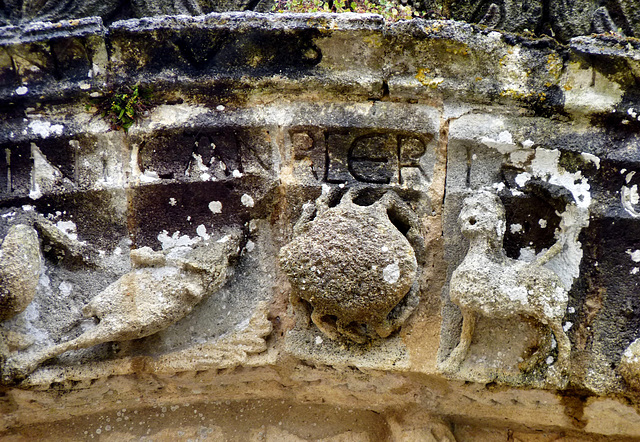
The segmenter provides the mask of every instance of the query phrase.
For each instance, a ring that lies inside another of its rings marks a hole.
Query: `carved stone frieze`
[[[567,44],[499,31],[510,22],[519,29],[547,20],[548,2],[474,2],[484,26],[451,21],[415,20],[391,23],[372,15],[223,14],[164,16],[110,23],[94,17],[56,23],[23,23],[0,31],[0,240],[0,438],[67,438],[266,440],[530,440],[567,438],[583,441],[640,437],[638,340],[640,336],[640,196],[640,81],[640,43],[617,32],[574,38]],[[628,1],[593,3],[583,11],[600,31],[636,14]],[[563,27],[565,39],[585,22],[558,14],[576,25]],[[196,2],[159,6],[197,12]],[[122,111],[135,113],[127,125],[115,124]]]

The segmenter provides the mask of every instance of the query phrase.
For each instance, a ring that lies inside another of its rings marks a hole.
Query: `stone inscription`
[[[402,185],[410,178],[417,174],[424,178],[428,177],[419,160],[427,153],[427,136],[391,130],[386,131],[355,129],[322,130],[318,128],[304,127],[290,129],[289,134],[293,148],[293,160],[307,162],[314,178],[326,182],[336,184],[358,182],[383,185],[388,184]]]

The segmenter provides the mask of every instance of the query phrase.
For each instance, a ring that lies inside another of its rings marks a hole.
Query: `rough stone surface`
[[[40,257],[38,237],[34,229],[26,225],[18,224],[11,227],[7,233],[0,247],[0,320],[6,320],[25,310],[35,296],[40,272]]]
[[[321,195],[315,206],[305,206],[305,212],[294,228],[296,239],[281,249],[280,256],[283,270],[288,274],[295,289],[295,296],[311,304],[311,319],[318,328],[331,339],[338,339],[340,335],[364,344],[366,335],[376,334],[381,337],[387,337],[403,323],[418,304],[416,280],[419,276],[418,265],[424,263],[424,245],[419,233],[418,220],[409,207],[394,193],[388,192],[379,200],[368,206],[359,205],[353,200],[359,195],[351,191],[342,197],[338,205],[329,208],[329,193]]]
[[[637,24],[634,2],[618,1],[585,5],[585,16],[549,16],[546,1],[539,19],[538,3],[477,2],[480,25],[427,19],[390,23],[375,15],[231,13],[109,21],[134,14],[118,9],[110,19],[86,18],[56,23],[25,23],[0,30],[0,237],[8,250],[17,229],[27,232],[30,259],[12,258],[0,270],[34,262],[40,270],[16,278],[36,291],[26,308],[1,323],[0,431],[3,438],[126,438],[243,440],[634,440],[640,438],[635,341],[640,337],[638,282],[640,275],[639,47],[631,32]],[[128,131],[103,114],[136,89],[143,93]],[[302,259],[326,255],[328,249],[342,253],[318,263],[335,274],[316,279]],[[472,331],[464,333],[462,309],[479,311]],[[335,340],[319,328],[340,318],[344,323]],[[534,26],[569,42],[533,37],[524,31]],[[466,349],[455,370],[446,370],[446,362],[457,347]],[[100,306],[101,323],[82,315],[84,306]],[[601,34],[572,38],[587,23]],[[469,231],[470,215],[485,228],[482,236]],[[29,366],[20,377],[12,374],[21,361]],[[107,330],[99,340],[91,339],[92,330]],[[233,231],[235,240],[216,242]],[[612,22],[624,31],[607,32]],[[565,10],[578,2],[556,3]]]

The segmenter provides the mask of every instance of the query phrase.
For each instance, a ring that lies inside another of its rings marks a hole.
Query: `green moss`
[[[132,87],[128,86],[124,86],[116,91],[112,91],[104,98],[99,101],[96,105],[103,117],[107,119],[113,129],[128,131],[131,126],[143,116],[147,113],[150,107],[151,94],[151,90],[142,88],[137,85]]]

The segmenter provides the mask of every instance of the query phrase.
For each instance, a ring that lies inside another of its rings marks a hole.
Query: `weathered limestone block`
[[[380,199],[369,206],[358,205],[354,200],[366,191],[352,189],[344,195],[336,206],[330,207],[330,194],[326,192],[312,205],[305,206],[303,214],[294,229],[295,238],[280,251],[280,260],[294,287],[293,299],[300,305],[303,299],[311,305],[311,320],[328,337],[335,340],[342,336],[359,343],[365,343],[368,336],[387,337],[404,323],[419,303],[419,277],[425,260],[424,242],[420,235],[418,219],[408,206],[391,190]]]
[[[0,100],[10,104],[16,99],[29,101],[33,106],[40,96],[61,97],[88,92],[103,87],[107,66],[107,53],[104,39],[105,29],[100,18],[91,17],[57,23],[43,22],[39,21],[18,26],[8,26],[0,28]],[[40,126],[32,128],[34,132],[56,131],[58,129],[43,121]]]

